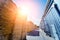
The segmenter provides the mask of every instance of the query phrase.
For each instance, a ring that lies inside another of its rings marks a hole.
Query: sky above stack
[[[41,18],[43,14],[47,1],[48,0],[13,0],[16,4],[18,7],[19,8],[21,8],[23,5],[29,8],[29,10],[30,10],[28,14],[28,19],[27,17],[28,20],[33,22],[34,24],[39,25],[40,23]]]

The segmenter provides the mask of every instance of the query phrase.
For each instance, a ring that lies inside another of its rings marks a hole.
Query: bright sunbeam
[[[21,5],[18,11],[19,11],[19,14],[17,15],[27,16],[28,16],[28,15],[30,11],[29,7],[25,5]]]

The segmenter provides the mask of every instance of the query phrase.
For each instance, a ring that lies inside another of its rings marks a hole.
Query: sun
[[[30,10],[28,6],[24,5],[23,5],[21,6],[20,6],[19,10],[18,10],[20,14],[20,15],[27,16],[29,14]]]
[[[27,20],[29,15],[31,11],[31,10],[30,6],[26,5],[21,5],[18,7],[18,11],[17,16],[19,19],[24,19],[22,20],[26,19]]]

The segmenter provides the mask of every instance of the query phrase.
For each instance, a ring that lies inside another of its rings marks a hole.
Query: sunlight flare
[[[29,7],[25,5],[23,5],[19,8],[18,12],[20,13],[18,15],[24,16],[28,16],[28,15],[30,11]]]

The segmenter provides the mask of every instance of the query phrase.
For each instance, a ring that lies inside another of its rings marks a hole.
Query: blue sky
[[[14,1],[19,8],[22,4],[29,6],[30,8],[31,6],[31,12],[29,14],[28,19],[34,23],[34,24],[39,25],[40,23],[41,18],[43,14],[46,4],[47,0],[14,0]]]

